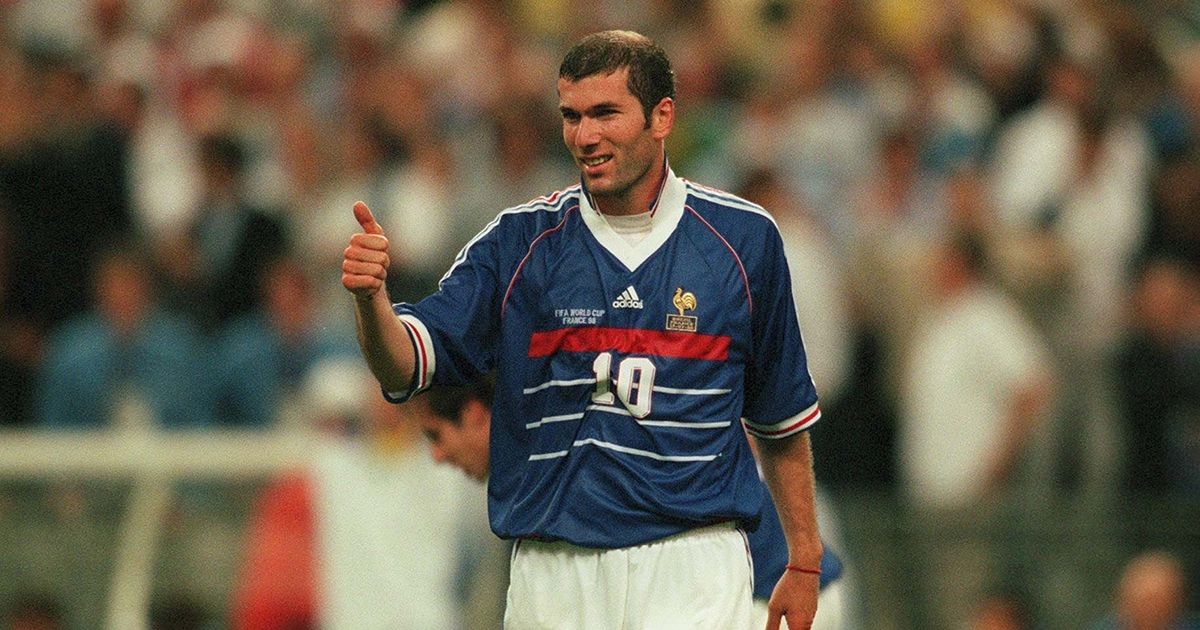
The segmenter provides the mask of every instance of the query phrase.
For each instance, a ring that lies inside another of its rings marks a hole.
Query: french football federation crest
[[[672,302],[679,314],[668,314],[666,320],[666,329],[670,331],[689,332],[697,332],[697,318],[693,316],[688,316],[683,313],[688,310],[695,310],[697,306],[696,296],[692,293],[683,291],[682,287],[677,287]]]

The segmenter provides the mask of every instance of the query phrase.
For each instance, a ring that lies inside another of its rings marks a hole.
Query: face
[[[588,76],[576,81],[560,78],[558,82],[564,141],[593,196],[629,201],[654,194],[650,189],[658,180],[650,175],[662,165],[664,141],[673,123],[673,102],[667,97],[651,111],[649,124],[640,102],[628,89],[628,69],[621,69],[612,73]]]
[[[423,433],[430,442],[432,455],[437,462],[453,465],[475,480],[482,481],[487,477],[489,462],[488,445],[489,441],[490,413],[486,407],[476,401],[471,401],[463,408],[461,423],[456,425],[431,413],[420,414],[417,421]]]

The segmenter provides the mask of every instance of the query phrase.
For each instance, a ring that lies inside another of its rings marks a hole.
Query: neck
[[[661,192],[666,175],[666,167],[665,154],[660,153],[659,158],[653,162],[645,173],[631,186],[623,191],[607,195],[590,194],[594,208],[602,214],[616,216],[626,216],[648,212],[656,201]]]

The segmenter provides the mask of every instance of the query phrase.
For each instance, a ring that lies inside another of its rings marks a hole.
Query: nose
[[[431,444],[431,455],[435,462],[440,463],[444,463],[446,460],[446,453],[443,448],[436,444]]]
[[[599,125],[587,116],[583,116],[576,125],[574,140],[577,147],[584,148],[593,146],[599,142]]]

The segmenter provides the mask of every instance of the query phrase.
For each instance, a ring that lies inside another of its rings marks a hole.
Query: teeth
[[[581,160],[585,165],[590,166],[596,166],[605,162],[608,161],[609,157],[599,157],[597,158],[581,158]]]

